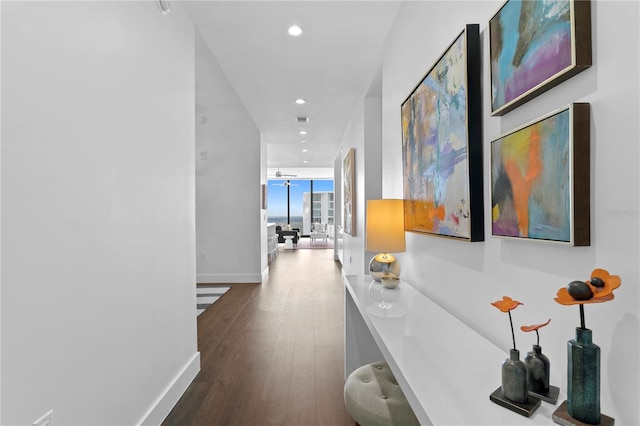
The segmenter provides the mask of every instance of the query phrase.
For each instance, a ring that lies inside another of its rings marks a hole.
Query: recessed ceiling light
[[[293,25],[288,29],[288,33],[292,36],[298,36],[302,34],[302,30],[299,26],[295,25]]]
[[[304,160],[303,163],[306,164],[309,162],[306,160]]]
[[[304,139],[299,142],[303,143],[306,143],[308,141]]]
[[[307,133],[307,131],[303,130],[302,130],[298,133],[301,135],[306,135]]]
[[[295,100],[295,103],[301,105],[306,103],[306,101],[304,99],[300,98]]]
[[[308,150],[307,149],[303,149],[300,151],[304,152],[308,152]]]

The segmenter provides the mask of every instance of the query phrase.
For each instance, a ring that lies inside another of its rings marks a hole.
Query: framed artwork
[[[267,186],[266,184],[262,184],[261,187],[261,207],[263,210],[267,210],[267,201],[268,199]]]
[[[354,237],[356,234],[356,227],[355,204],[354,198],[355,194],[355,150],[351,148],[344,159],[343,164],[343,232]]]
[[[549,114],[510,132],[491,142],[491,165],[492,235],[506,238],[561,243],[576,246],[588,246],[590,242],[590,109],[589,103],[575,103]]]
[[[491,92],[491,101],[492,115],[499,116],[503,115],[591,66],[592,62],[591,31],[591,9],[590,0],[508,0],[489,21]]]
[[[403,184],[405,211],[405,230],[472,241],[484,241],[482,150],[482,116],[481,109],[479,24],[468,25],[455,39],[401,106],[402,130]]]

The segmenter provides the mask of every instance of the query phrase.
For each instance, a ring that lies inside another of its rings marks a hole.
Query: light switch
[[[200,151],[199,154],[199,159],[202,160],[207,160],[207,151]]]

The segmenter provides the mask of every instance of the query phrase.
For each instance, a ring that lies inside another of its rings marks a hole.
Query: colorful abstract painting
[[[492,113],[500,116],[591,65],[590,6],[588,1],[560,0],[508,0],[489,22],[490,38]],[[580,45],[579,55],[576,52],[576,45],[579,41]]]
[[[492,223],[492,234],[496,236],[521,238],[569,243],[573,242],[574,220],[574,146],[574,133],[573,108],[569,107],[505,135],[491,143]],[[582,169],[580,185],[588,185],[588,157],[587,159],[586,180]],[[585,143],[583,139],[578,146],[582,147]],[[588,152],[588,132],[587,134],[587,154]],[[587,126],[588,130],[588,109],[587,111]],[[581,152],[581,159],[586,153]],[[588,218],[588,204],[586,208]]]
[[[479,81],[469,85],[469,77],[478,78],[479,70],[469,73],[468,65],[473,61],[468,61],[468,41],[471,36],[474,41],[473,55],[479,55],[475,36],[478,26],[469,26],[456,39],[403,104],[401,110],[402,127],[405,213],[405,230],[423,232],[477,241],[483,240],[484,231],[481,221],[474,233],[472,229],[472,211],[470,195],[470,138],[476,147],[480,147],[479,158],[473,159],[480,168],[480,173],[475,182],[480,184],[480,198],[482,177],[481,168],[481,133],[474,131],[471,138],[468,124],[472,114],[474,120],[481,120],[478,107],[470,102],[470,93],[473,93],[473,103],[480,102]],[[480,202],[477,215],[481,215],[482,203]],[[478,152],[474,148],[472,157],[477,157]]]
[[[355,193],[355,150],[351,147],[343,161],[343,232],[354,237],[356,234],[356,226],[355,203],[354,199]]]

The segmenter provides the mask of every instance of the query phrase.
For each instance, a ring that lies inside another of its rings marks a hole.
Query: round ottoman
[[[418,421],[395,378],[386,362],[377,362],[360,367],[350,374],[345,383],[344,392],[344,398],[347,410],[356,423],[363,426],[390,425],[400,425],[404,426],[419,425]]]

